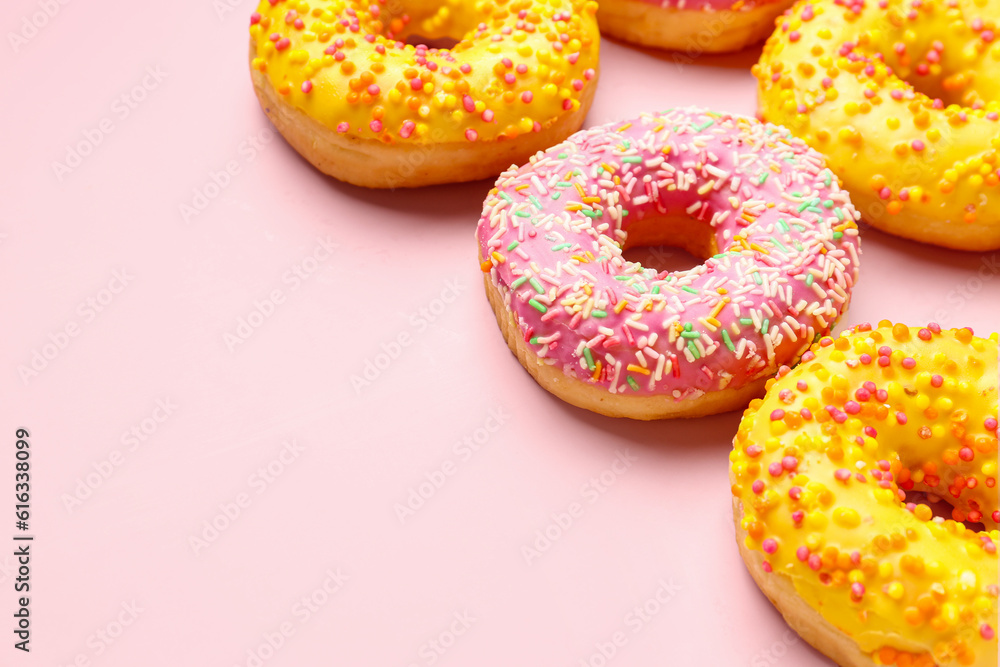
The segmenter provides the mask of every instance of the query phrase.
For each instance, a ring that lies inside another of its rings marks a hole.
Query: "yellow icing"
[[[745,413],[730,456],[732,491],[742,504],[747,547],[762,552],[772,576],[789,576],[800,596],[882,665],[997,665],[998,562],[997,491],[998,337],[976,338],[968,329],[943,331],[882,322],[874,331],[865,326],[838,337],[819,340],[799,366],[770,381],[766,398],[754,401]],[[988,529],[977,533],[956,520],[935,519],[927,505],[905,505],[902,488],[933,493],[952,503],[954,519],[980,520]]]
[[[418,2],[414,0],[366,3],[340,0],[262,0],[249,28],[256,55],[251,63],[288,102],[327,127],[351,136],[384,141],[441,142],[511,139],[525,133],[544,130],[564,114],[579,108],[585,89],[596,84],[599,41],[594,0],[538,0]],[[434,50],[402,43],[410,36],[432,40],[451,38],[460,40],[450,49]]]
[[[906,236],[919,238],[919,227],[929,221],[943,221],[957,227],[974,224],[994,230],[1000,218],[1000,66],[1000,34],[994,35],[1000,16],[1000,0],[849,0],[837,5],[829,0],[803,0],[781,19],[753,71],[759,82],[761,116],[766,120],[786,126],[827,157],[829,166],[840,176],[866,220]]]

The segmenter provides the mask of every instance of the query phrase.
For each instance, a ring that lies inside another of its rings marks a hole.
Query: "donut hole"
[[[406,35],[405,43],[414,46],[425,46],[430,49],[447,50],[452,49],[460,40],[449,36],[427,37],[417,34]]]
[[[718,253],[717,239],[711,229],[702,222],[686,217],[648,217],[630,222],[626,229],[626,238],[622,246],[622,256],[626,260],[654,270],[661,274],[681,272],[697,267],[705,260]]]
[[[906,498],[904,502],[925,505],[929,507],[934,517],[944,520],[954,520],[953,513],[953,505],[943,498],[939,496],[922,491],[911,490],[906,492]],[[986,531],[986,526],[982,523],[965,520],[961,522],[969,529],[979,532]]]
[[[938,50],[942,45],[935,34],[929,32],[912,41],[899,39],[887,44],[881,44],[876,57],[884,60],[896,76],[911,86],[915,92],[942,102],[944,106],[952,104],[969,107],[982,104],[996,96],[997,82],[991,80],[985,72],[977,73],[962,56],[960,52],[953,50]]]
[[[682,248],[665,244],[633,246],[623,251],[622,256],[627,261],[639,264],[645,268],[655,269],[659,274],[671,273],[689,270],[701,264],[703,260]]]

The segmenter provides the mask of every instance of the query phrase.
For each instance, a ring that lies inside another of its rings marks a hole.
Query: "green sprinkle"
[[[514,215],[520,217],[525,218],[530,217],[531,214],[527,211],[522,210],[514,211]]]
[[[519,241],[515,240],[514,241],[510,243],[507,247],[507,251],[511,251],[518,247],[520,243]]]
[[[797,212],[801,213],[802,212],[811,205],[809,201],[806,201],[802,203],[797,207]]]
[[[769,319],[765,318],[762,324],[761,331],[761,333],[766,335],[769,329]]]
[[[538,337],[536,336],[534,337],[532,337],[529,341],[529,343],[533,345],[537,345],[538,343]]]
[[[603,310],[597,309],[591,310],[591,315],[596,318],[603,318],[607,317],[607,312]]]
[[[763,282],[758,271],[754,271],[752,275],[753,275],[756,284],[761,286]]]
[[[687,286],[682,286],[681,289],[686,292],[697,295],[698,293],[697,291]]]
[[[696,339],[701,337],[700,332],[694,331],[682,331],[680,335],[685,338],[690,339]]]
[[[527,276],[522,276],[513,281],[511,285],[511,289],[516,289],[522,285],[523,283],[527,282],[528,278]]]
[[[621,281],[626,281],[631,279],[631,276],[620,275],[616,275],[614,279]]]
[[[562,192],[554,192],[551,196],[552,201],[553,200],[558,200],[561,196]]]
[[[722,329],[721,333],[724,342],[727,347],[730,351],[735,352],[736,349],[726,329]]]
[[[626,139],[623,141],[623,145],[627,151],[631,146],[631,144],[630,140]]]
[[[556,187],[565,188],[572,187],[572,183],[564,181],[560,181],[556,183]]]
[[[584,356],[588,365],[589,370],[593,371],[596,367],[593,359],[592,354],[589,348],[585,346],[584,349]]]
[[[838,240],[843,237],[843,232],[837,231],[833,233],[833,238],[834,240]]]
[[[639,391],[639,386],[634,379],[630,376],[626,376],[626,379],[631,388],[635,391]]]
[[[564,152],[560,153],[557,156],[558,159],[566,159],[568,156],[568,154]]]
[[[530,195],[529,200],[538,210],[542,210],[542,206],[540,202],[535,195]]]
[[[571,247],[572,244],[565,242],[566,243],[557,244],[550,249],[554,252],[566,249],[567,248]]]
[[[696,125],[693,129],[698,132],[702,131],[713,125],[716,122],[713,120],[709,120],[704,123],[700,125]]]
[[[807,277],[805,281],[806,286],[812,286],[812,285],[814,281],[814,275],[810,273]]]
[[[535,277],[530,277],[530,284],[535,290],[538,294],[543,294],[545,290],[540,283]]]
[[[782,231],[786,232],[790,231],[790,229],[786,222],[783,218],[779,218],[781,219],[778,219],[777,224]]]
[[[505,192],[500,191],[499,196],[503,199],[508,203],[513,203],[514,200]]]
[[[700,359],[701,355],[697,347],[693,341],[689,341],[687,345],[688,350],[691,352],[695,359]]]
[[[828,199],[828,200],[823,201],[823,204],[824,208],[829,209],[833,207],[834,206],[834,202],[833,201]]]
[[[823,210],[817,207],[813,206],[809,206],[806,210],[813,213],[822,214]]]
[[[825,177],[824,184],[827,188],[831,185],[832,179],[832,173],[829,169],[825,169]]]
[[[782,251],[787,252],[788,248],[783,244],[775,236],[771,236],[770,239],[774,244],[776,246],[782,250]]]
[[[690,331],[693,329],[693,325],[690,323],[685,323],[683,327],[684,332],[685,331]]]
[[[644,160],[639,156],[629,156],[627,157],[623,157],[621,161],[624,163],[640,163]]]
[[[768,178],[770,172],[766,171],[763,171],[756,184],[759,186],[764,184]]]
[[[547,307],[534,299],[529,299],[529,305],[530,305],[543,314],[547,312]]]
[[[629,211],[626,209],[622,209],[621,215],[624,217],[629,215]]]
[[[656,285],[652,288],[651,293],[654,294],[658,294],[660,293],[660,289],[659,285]]]
[[[597,217],[597,213],[593,211],[586,209],[581,209],[581,213],[587,217],[592,218]]]
[[[741,325],[748,326],[752,324],[753,324],[753,320],[750,318],[740,318],[739,321]]]
[[[840,208],[835,208],[834,212],[839,221],[843,221],[845,216]]]

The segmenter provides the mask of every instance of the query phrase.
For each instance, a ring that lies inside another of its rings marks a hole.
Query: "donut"
[[[1000,15],[999,0],[803,0],[782,17],[753,70],[759,85],[759,113],[764,120],[783,125],[826,156],[831,169],[839,175],[866,222],[890,234],[949,248],[980,251],[1000,248],[1000,41],[994,35]]]
[[[705,415],[745,406],[780,366],[793,362],[846,311],[858,275],[859,243],[855,209],[820,156],[782,128],[734,115],[687,107],[585,130],[501,175],[487,199],[476,231],[486,292],[508,347],[540,385],[568,403],[603,414],[642,420]],[[705,260],[693,269],[663,273],[623,258],[624,249],[652,245],[676,245]]]
[[[692,4],[684,0],[601,0],[598,11],[598,21],[602,33],[638,45],[682,52],[692,59],[704,53],[719,53],[737,51],[762,40],[772,32],[775,19],[790,6],[792,0],[700,0]],[[677,54],[678,62],[683,62],[681,54]]]
[[[288,143],[323,173],[353,184],[375,188],[411,187],[492,177],[579,129],[592,101],[598,79],[599,35],[596,20],[596,3],[591,0],[544,0],[417,2],[333,0],[262,0],[251,17],[250,67],[254,88],[263,110]],[[440,42],[459,40],[450,48],[430,48],[426,43],[408,44],[407,39]]]
[[[916,667],[971,665],[996,667],[998,652],[998,493],[997,489],[998,337],[977,338],[970,329],[942,330],[937,324],[914,328],[884,321],[875,328],[862,324],[836,338],[824,337],[802,356],[802,363],[794,369],[783,368],[769,384],[765,398],[752,401],[742,419],[729,460],[738,545],[752,577],[796,632],[842,667],[893,665]],[[932,493],[953,505],[952,518],[935,517],[929,504],[909,500],[906,491]],[[981,531],[967,527],[962,521],[985,525]]]

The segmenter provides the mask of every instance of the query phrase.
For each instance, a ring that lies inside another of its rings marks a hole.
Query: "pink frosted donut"
[[[569,403],[607,415],[646,419],[705,415],[745,406],[780,366],[794,364],[815,340],[828,333],[847,308],[859,269],[858,213],[820,156],[785,129],[744,117],[691,108],[673,110],[585,130],[501,175],[487,199],[476,231],[487,293],[508,346],[542,386]],[[623,259],[623,249],[645,245],[680,246],[706,261],[690,270],[663,273]]]

